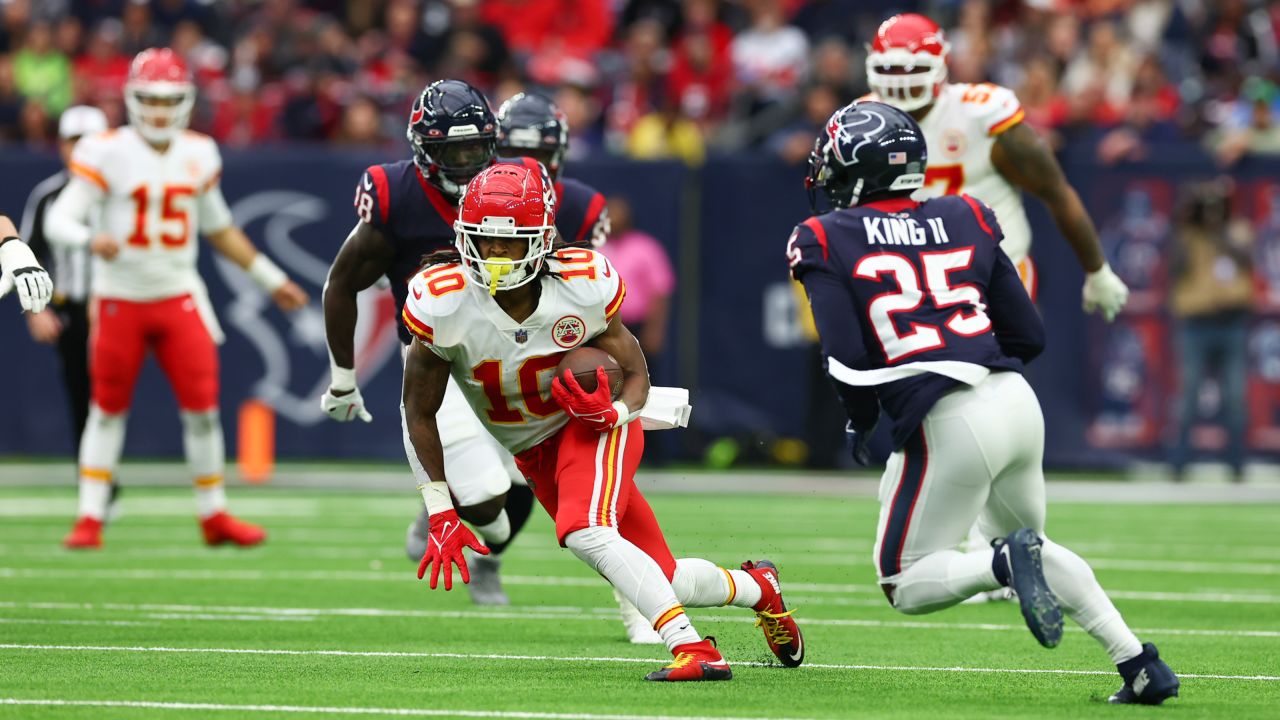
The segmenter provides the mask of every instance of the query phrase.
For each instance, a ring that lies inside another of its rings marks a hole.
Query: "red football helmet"
[[[195,99],[195,89],[186,65],[180,55],[168,48],[152,48],[140,52],[132,61],[125,89],[125,102],[131,126],[148,141],[156,143],[167,143],[188,126]]]
[[[491,294],[521,286],[535,279],[552,249],[556,234],[554,223],[556,202],[554,186],[541,163],[534,168],[521,164],[503,162],[486,168],[470,181],[462,197],[459,215],[454,224],[456,244],[464,266],[473,280],[488,288]],[[513,256],[522,241],[528,244],[522,257],[483,257],[475,242],[480,237],[505,240]]]
[[[909,112],[930,105],[939,95],[947,74],[947,57],[950,47],[938,25],[923,15],[907,13],[890,17],[879,26],[874,40],[868,49],[866,64],[868,84],[882,101]]]

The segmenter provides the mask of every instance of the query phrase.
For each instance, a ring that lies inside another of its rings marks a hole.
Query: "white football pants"
[[[461,507],[475,505],[505,494],[512,484],[525,485],[525,479],[516,466],[514,459],[484,427],[470,406],[454,379],[450,376],[442,404],[436,416],[437,424],[444,453],[444,462],[449,488]],[[429,478],[419,461],[408,433],[403,398],[400,405],[403,440],[406,456],[417,484],[429,483]],[[407,346],[402,352],[402,358],[407,356]]]

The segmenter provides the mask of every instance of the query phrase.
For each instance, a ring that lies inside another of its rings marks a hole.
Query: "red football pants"
[[[571,421],[556,434],[536,446],[517,455],[515,460],[542,505],[555,521],[557,538],[562,547],[566,537],[573,532],[590,527],[615,527],[620,535],[649,555],[662,569],[669,581],[674,575],[676,563],[651,508],[634,483],[634,476],[643,453],[644,437],[639,421],[632,422],[606,433],[598,433],[575,421]]]
[[[215,344],[199,314],[190,294],[158,301],[138,302],[107,298],[98,299],[90,344],[90,369],[93,401],[105,412],[114,414],[127,411],[147,350],[153,350],[175,393],[180,409],[188,411],[206,411],[218,406],[218,360]]]

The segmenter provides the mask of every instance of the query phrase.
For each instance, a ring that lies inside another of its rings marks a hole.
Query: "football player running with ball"
[[[798,626],[782,601],[776,567],[766,561],[744,563],[741,570],[726,570],[702,559],[674,559],[651,509],[633,482],[644,446],[644,432],[636,419],[650,394],[647,369],[637,341],[616,317],[626,292],[621,278],[603,256],[584,248],[555,249],[555,194],[545,170],[501,163],[483,171],[467,187],[457,220],[456,252],[435,254],[411,281],[402,319],[416,337],[405,366],[404,401],[409,438],[429,479],[424,488],[431,528],[428,549],[418,570],[421,578],[430,568],[432,589],[443,573],[445,590],[451,589],[454,565],[466,583],[469,576],[463,549],[488,552],[461,522],[450,498],[456,475],[447,474],[437,417],[451,375],[487,429],[512,454],[555,524],[558,541],[608,580],[643,613],[674,655],[675,662],[646,676],[655,681],[729,680],[732,671],[711,640],[698,636],[683,607],[734,605],[755,610],[769,646],[784,665],[798,666],[805,653]],[[552,378],[564,352],[586,343],[615,357],[625,374],[619,399],[614,398],[602,368],[596,391],[587,393],[567,371],[564,378]]]
[[[125,426],[133,389],[148,349],[154,352],[178,399],[186,461],[194,480],[198,513],[206,543],[252,546],[266,538],[264,530],[228,515],[223,484],[224,444],[218,404],[218,361],[216,347],[223,337],[197,269],[197,234],[203,234],[218,253],[240,266],[282,310],[293,311],[307,304],[307,294],[252,244],[235,222],[220,189],[221,157],[213,139],[186,129],[195,101],[195,87],[181,56],[169,49],[148,49],[135,56],[124,91],[130,125],[83,138],[76,144],[69,166],[71,179],[47,213],[45,231],[52,245],[89,249],[93,254],[90,356],[92,403],[80,447],[80,490],[78,520],[63,543],[69,548],[97,548],[125,436]]]
[[[1044,537],[1043,417],[1035,394],[1020,372],[1044,347],[1044,327],[1010,259],[1002,249],[1003,227],[990,207],[965,194],[917,202],[911,194],[924,183],[927,157],[924,133],[907,113],[879,102],[861,101],[837,111],[816,143],[807,180],[811,195],[821,191],[833,209],[799,224],[786,247],[791,271],[809,297],[830,374],[848,414],[855,458],[867,465],[867,441],[882,408],[893,421],[894,448],[881,482],[881,510],[873,556],[882,589],[895,609],[907,614],[928,614],[954,605],[977,592],[1012,586],[1029,629],[1042,645],[1054,648],[1062,638],[1064,610],[1105,648],[1125,683],[1111,702],[1157,704],[1178,693],[1179,681],[1152,645],[1139,642],[1080,557]],[[964,553],[954,550],[977,519],[1001,536],[990,548]]]

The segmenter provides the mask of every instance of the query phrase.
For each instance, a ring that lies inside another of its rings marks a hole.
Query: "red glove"
[[[569,370],[565,370],[563,382],[560,378],[553,378],[551,390],[553,398],[564,411],[593,430],[602,433],[611,431],[619,422],[620,416],[612,398],[608,376],[603,367],[598,367],[596,372],[597,380],[597,389],[591,393],[584,391]]]
[[[432,566],[430,588],[435,590],[442,569],[444,573],[444,590],[452,590],[452,565],[456,565],[463,583],[469,583],[469,571],[463,553],[463,547],[469,547],[478,554],[488,555],[490,550],[477,539],[470,529],[463,525],[454,509],[430,515],[430,529],[428,538],[427,549],[418,568],[418,578],[422,580],[428,567]]]

